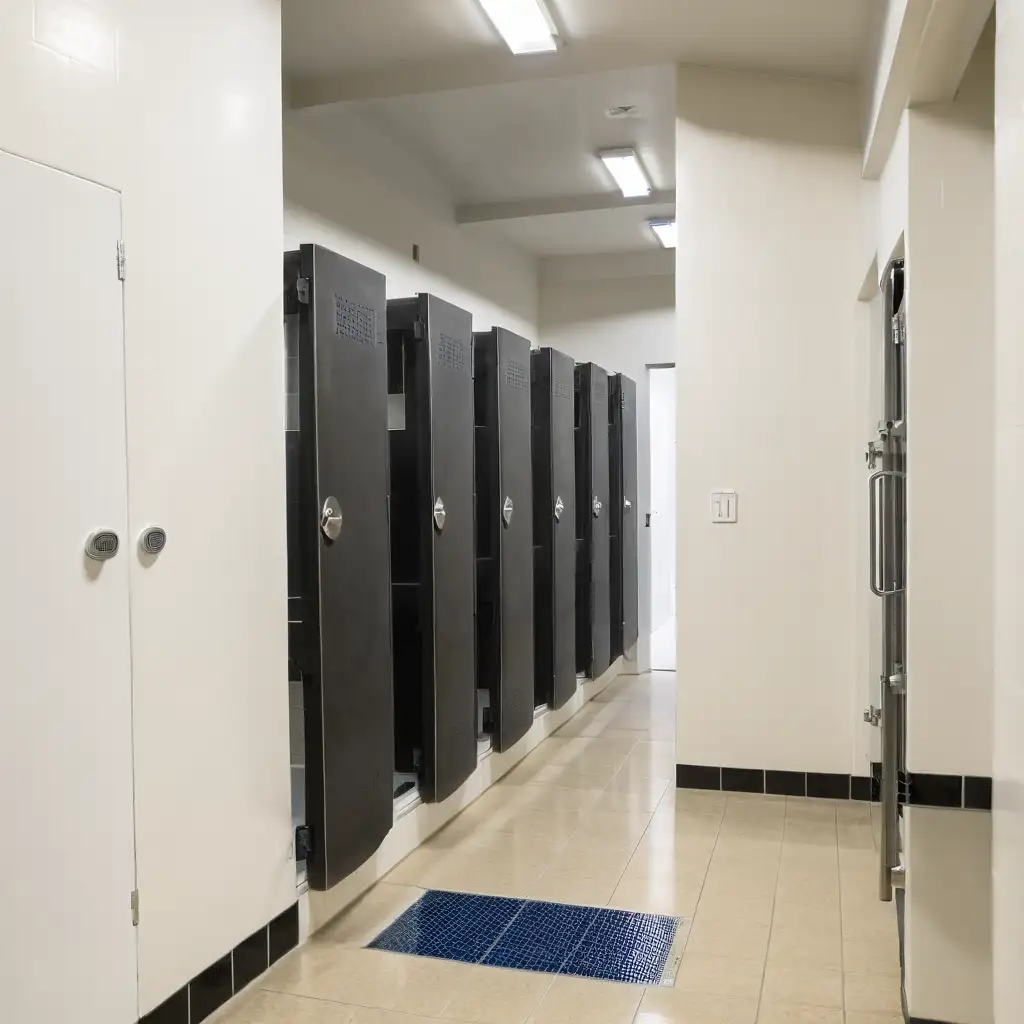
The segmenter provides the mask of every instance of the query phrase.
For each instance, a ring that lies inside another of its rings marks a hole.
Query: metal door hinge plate
[[[878,727],[880,722],[882,713],[880,708],[873,705],[863,712],[863,718],[865,722],[875,727]]]
[[[426,336],[425,323],[421,318],[414,321],[413,330],[414,337],[418,340],[422,340]]]
[[[507,496],[504,502],[502,510],[502,517],[505,527],[509,529],[514,513],[514,505],[510,496]]]
[[[438,496],[433,509],[433,517],[436,529],[439,532],[443,531],[446,518],[446,512],[443,499]]]
[[[564,503],[560,495],[558,496],[554,504],[554,515],[557,523],[559,521],[564,510]]]
[[[134,890],[131,894],[131,899],[130,903],[131,907],[132,923],[136,928],[139,924],[139,894],[138,890]]]
[[[309,304],[310,294],[309,279],[304,277],[300,277],[296,279],[296,293],[299,302],[303,304]]]
[[[116,263],[118,280],[123,281],[126,279],[126,263],[125,246],[123,240],[118,240],[116,247]]]
[[[297,861],[304,861],[309,859],[313,851],[312,834],[309,826],[297,826],[295,830],[295,857]]]

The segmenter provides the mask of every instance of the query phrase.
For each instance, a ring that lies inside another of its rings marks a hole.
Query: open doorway
[[[675,671],[676,664],[676,372],[674,363],[649,366],[650,458],[651,504],[646,519],[650,535],[651,567],[651,670]]]

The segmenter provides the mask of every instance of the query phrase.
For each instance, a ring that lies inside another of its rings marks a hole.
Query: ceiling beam
[[[863,172],[866,178],[877,179],[884,168],[897,135],[903,112],[906,106],[953,101],[994,4],[994,0],[888,0],[889,17],[883,33],[879,64],[876,74],[873,107],[867,134]]]
[[[674,206],[676,198],[675,190],[653,191],[649,196],[627,200],[617,193],[605,193],[575,196],[460,205],[456,207],[455,216],[457,224],[466,224],[627,208]]]
[[[994,0],[934,0],[925,28],[911,85],[909,101],[913,105],[929,103],[949,102],[955,97],[965,72],[993,9]]]
[[[598,73],[677,62],[670,47],[582,41],[566,45],[556,53],[514,56],[504,48],[494,48],[485,55],[394,65],[382,70],[346,75],[290,76],[288,92],[292,110],[349,101],[391,98],[419,94]]]

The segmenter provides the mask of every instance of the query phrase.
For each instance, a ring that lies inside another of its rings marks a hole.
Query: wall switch
[[[734,489],[711,492],[711,508],[712,522],[718,524],[737,524],[738,496]]]

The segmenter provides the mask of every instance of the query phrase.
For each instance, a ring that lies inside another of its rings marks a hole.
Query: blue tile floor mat
[[[413,955],[529,971],[570,975],[649,986],[673,985],[690,923],[686,919],[619,910],[430,890],[372,941],[368,948]]]

